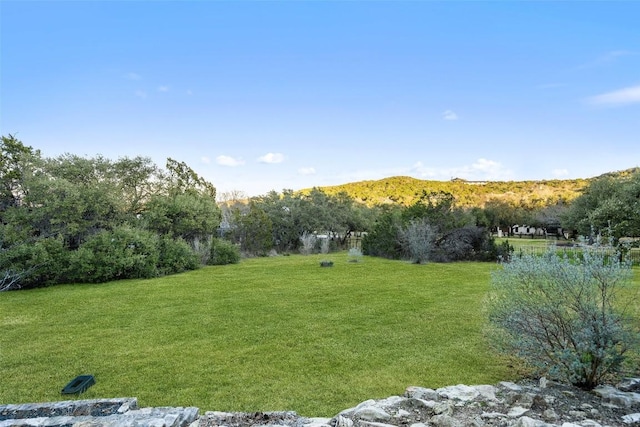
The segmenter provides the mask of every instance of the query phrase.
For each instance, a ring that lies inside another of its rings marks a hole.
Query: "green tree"
[[[581,235],[590,237],[594,234],[609,235],[616,239],[627,236],[632,237],[640,236],[640,170],[631,174],[618,176],[612,175],[604,176],[592,182],[580,197],[575,199],[564,216],[562,223],[565,228],[574,229]]]
[[[19,205],[26,192],[23,181],[26,173],[29,173],[32,164],[40,158],[40,153],[25,145],[19,140],[12,135],[0,137],[0,215],[8,208]],[[3,218],[0,216],[0,223]]]

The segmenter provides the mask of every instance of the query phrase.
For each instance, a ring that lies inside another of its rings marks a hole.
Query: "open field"
[[[80,374],[94,374],[97,382],[81,398],[136,396],[143,406],[197,406],[204,410],[240,411],[293,410],[308,416],[330,416],[364,400],[402,393],[408,385],[435,387],[460,383],[475,384],[514,379],[516,374],[506,361],[493,353],[483,339],[482,302],[488,288],[491,270],[499,267],[494,263],[416,264],[365,257],[362,263],[348,263],[346,252],[321,256],[295,256],[244,260],[241,264],[206,268],[189,273],[150,280],[134,280],[95,285],[73,285],[0,294],[0,404],[68,399],[59,392],[69,380]],[[320,259],[334,260],[334,268],[319,268]]]

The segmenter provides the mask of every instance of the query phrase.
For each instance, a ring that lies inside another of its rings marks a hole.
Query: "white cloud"
[[[205,164],[210,164],[211,161],[209,157],[205,156],[201,157],[201,162]]]
[[[161,85],[163,86],[159,86],[157,90],[160,92],[168,92],[170,88],[168,87],[170,86]]]
[[[304,167],[298,169],[298,173],[301,175],[312,175],[316,174],[316,172],[315,168],[311,167]]]
[[[506,168],[500,163],[496,161],[481,158],[470,165],[465,165],[446,168],[436,168],[426,167],[419,161],[410,168],[409,173],[423,179],[429,179],[446,180],[454,178],[459,178],[474,181],[481,181],[490,180],[492,181],[512,179],[513,175],[512,171]]]
[[[141,98],[145,98],[147,97],[147,93],[145,91],[141,90],[136,90],[134,94],[138,97]]]
[[[569,171],[566,169],[555,169],[552,171],[552,175],[556,177],[565,177],[569,175]]]
[[[280,153],[267,153],[266,155],[262,156],[258,159],[259,162],[264,163],[273,164],[280,163],[284,161],[284,155]]]
[[[132,80],[140,80],[141,78],[142,77],[138,74],[134,72],[130,72],[123,76],[127,79]]]
[[[242,165],[245,163],[242,159],[224,155],[221,155],[216,157],[216,161],[218,165],[234,167]]]
[[[458,120],[458,116],[454,111],[450,110],[445,110],[447,111],[444,111],[442,116],[444,120],[453,121]]]
[[[601,106],[618,106],[630,104],[640,103],[640,85],[621,89],[619,90],[609,92],[588,98],[588,103],[592,105]]]

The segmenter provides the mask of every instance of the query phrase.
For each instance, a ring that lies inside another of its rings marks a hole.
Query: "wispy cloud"
[[[569,175],[569,171],[566,169],[555,169],[551,172],[554,177],[559,177],[559,178],[568,176]]]
[[[147,93],[145,91],[141,90],[136,90],[134,93],[135,96],[141,98],[145,98],[147,97]]]
[[[636,55],[637,53],[632,51],[626,50],[614,50],[607,52],[597,58],[596,59],[581,65],[576,68],[580,69],[589,68],[603,66],[615,62],[617,59],[622,57]]]
[[[298,173],[301,175],[312,175],[316,174],[316,172],[315,168],[311,167],[304,167],[298,169]]]
[[[201,162],[205,164],[210,164],[211,162],[210,158],[206,156],[202,156],[201,158]]]
[[[443,112],[442,116],[444,120],[453,121],[458,120],[459,117],[458,116],[454,111],[450,110],[447,110]]]
[[[592,105],[599,106],[622,106],[624,105],[640,103],[640,85],[617,90],[605,93],[588,98],[587,102]]]
[[[236,158],[229,156],[224,155],[216,156],[216,160],[217,164],[224,166],[234,167],[243,165],[245,162],[240,158]]]
[[[280,163],[284,161],[284,155],[280,153],[268,153],[258,158],[258,161],[262,163],[275,164]]]
[[[499,162],[487,159],[481,158],[469,165],[465,165],[447,168],[436,168],[423,166],[422,162],[418,162],[410,169],[410,173],[421,178],[438,179],[443,179],[460,178],[470,180],[477,180],[481,181],[488,180],[510,180],[513,176],[513,172],[504,166]]]
[[[161,86],[160,86],[156,89],[160,92],[168,92],[170,90],[169,86],[163,85]]]
[[[138,74],[134,72],[130,72],[126,74],[123,76],[127,79],[132,80],[140,80],[141,78],[142,77]]]
[[[503,181],[512,180],[514,175],[513,171],[505,167],[499,162],[482,158],[469,165],[465,165],[441,168],[426,166],[420,161],[408,167],[401,167],[376,170],[360,170],[339,176],[339,181],[346,182],[350,182],[363,180],[380,179],[392,176],[412,176],[419,179],[442,180],[449,180],[453,178],[460,178],[473,181]]]

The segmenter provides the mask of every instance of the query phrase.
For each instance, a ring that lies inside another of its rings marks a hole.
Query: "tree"
[[[628,283],[632,273],[630,263],[609,255],[602,250],[584,247],[581,255],[573,259],[559,255],[553,247],[543,257],[523,255],[515,258],[493,274],[489,305],[489,320],[495,328],[494,335],[505,351],[520,357],[539,372],[586,389],[594,388],[610,375],[619,374],[626,352],[636,346],[640,337],[637,329],[627,316],[625,309],[635,305],[622,290]]]
[[[12,135],[0,137],[0,214],[9,207],[18,206],[25,193],[25,189],[23,183],[24,176],[29,170],[32,163],[39,159],[40,153],[25,145]]]
[[[251,201],[247,212],[236,211],[236,218],[233,220],[236,225],[233,231],[235,239],[239,243],[242,250],[248,253],[259,255],[266,255],[270,249],[272,249],[274,244],[273,239],[273,226],[271,220],[265,211],[260,208],[254,201]]]
[[[604,176],[594,181],[589,185],[581,196],[574,200],[567,212],[563,217],[563,227],[570,229],[575,229],[581,236],[590,236],[599,234],[610,236],[616,239],[623,237],[635,237],[640,236],[640,170],[629,175],[613,176]]]

